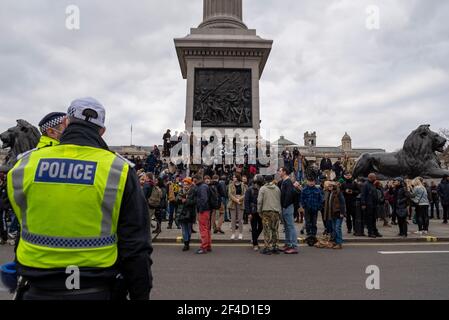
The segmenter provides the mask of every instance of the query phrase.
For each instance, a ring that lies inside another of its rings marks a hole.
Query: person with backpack
[[[219,234],[224,234],[224,231],[222,230],[222,226],[224,222],[224,207],[223,198],[225,197],[226,191],[225,187],[219,183],[219,175],[214,175],[210,184],[211,200],[210,198],[212,214],[211,212],[212,224],[214,230],[214,234],[221,233]]]
[[[188,177],[183,180],[183,187],[176,196],[177,204],[176,219],[177,223],[181,226],[183,239],[184,243],[183,252],[190,250],[190,243],[192,231],[192,226],[196,219],[196,194],[195,187],[191,178]]]
[[[245,210],[249,215],[251,223],[252,243],[254,251],[259,251],[258,239],[263,230],[262,218],[258,211],[257,205],[259,189],[263,186],[265,182],[263,176],[259,175],[254,176],[254,181],[251,187],[246,191],[244,199]]]
[[[231,225],[232,231],[231,240],[235,240],[236,234],[236,228],[237,222],[239,225],[239,234],[238,239],[241,240],[243,239],[243,229],[244,197],[247,190],[246,185],[242,181],[241,175],[235,172],[232,183],[230,183],[228,191],[230,201],[229,208],[231,215]]]
[[[153,198],[150,203],[150,198],[153,192],[154,187],[157,183],[157,182],[154,178],[154,174],[148,171],[145,175],[145,181],[142,187],[143,194],[148,204],[148,212],[150,216],[150,222],[152,222],[152,220],[156,220],[156,209],[155,205],[157,205],[158,204],[160,200],[155,201],[156,192],[153,196]],[[152,223],[151,224],[151,228],[156,228]]]
[[[172,181],[168,182],[167,186],[168,190],[168,208],[169,220],[167,229],[172,229],[173,225],[174,221],[179,230],[180,228],[175,219],[175,212],[177,209],[177,202],[176,197],[180,189],[179,182],[179,178],[177,177],[176,176],[175,181]]]
[[[430,219],[434,219],[435,217],[435,210],[436,212],[436,216],[439,221],[440,217],[440,200],[438,192],[438,187],[434,181],[431,182],[430,191],[430,198],[431,212]]]
[[[302,191],[301,196],[301,205],[305,212],[305,220],[306,232],[308,239],[307,243],[312,246],[316,243],[317,235],[317,227],[318,211],[322,209],[324,200],[323,192],[320,187],[316,185],[315,178],[310,176],[307,180],[307,184]]]
[[[196,203],[198,215],[199,231],[200,231],[201,243],[200,249],[195,253],[200,254],[205,254],[212,251],[211,229],[210,226],[210,199],[209,201],[210,194],[210,190],[208,185],[204,182],[203,177],[199,173],[194,177],[193,181],[196,186]]]
[[[147,190],[144,185],[144,192],[145,196],[148,200],[149,209],[150,213],[150,217],[155,217],[157,224],[156,229],[152,232],[156,233],[160,233],[161,231],[162,216],[160,213],[160,208],[163,196],[163,192],[161,188],[158,179],[153,178],[151,183],[151,179],[147,188]]]

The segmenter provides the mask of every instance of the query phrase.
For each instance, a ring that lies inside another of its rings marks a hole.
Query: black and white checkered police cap
[[[40,129],[41,133],[45,133],[49,128],[54,128],[62,123],[66,116],[66,114],[61,112],[52,112],[47,115],[40,121],[38,125]]]
[[[88,97],[79,99],[73,101],[67,111],[68,116],[72,117],[76,119],[87,121],[96,125],[103,128],[105,127],[105,110],[103,106],[100,102],[93,98]]]

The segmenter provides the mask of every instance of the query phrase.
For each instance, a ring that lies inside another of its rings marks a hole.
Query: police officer
[[[44,148],[24,154],[8,175],[8,194],[21,226],[21,234],[16,253],[18,275],[21,279],[19,294],[24,300],[45,299],[90,300],[123,298],[127,294],[132,300],[148,299],[152,285],[151,264],[152,247],[150,242],[148,209],[132,164],[120,156],[111,152],[102,137],[105,131],[105,110],[99,102],[92,98],[84,98],[73,101],[68,110],[66,122],[67,127],[62,135],[58,146]]]
[[[52,112],[44,117],[39,123],[38,125],[42,135],[36,149],[39,149],[50,146],[55,146],[59,144],[59,141],[66,126],[66,114],[59,112]]]

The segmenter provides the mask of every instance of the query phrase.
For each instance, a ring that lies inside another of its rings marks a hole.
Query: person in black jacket
[[[435,218],[435,210],[437,219],[440,219],[440,200],[438,192],[438,187],[434,181],[431,182],[430,191],[430,198],[431,210],[431,214],[430,218],[433,219]]]
[[[445,175],[442,180],[439,186],[438,187],[438,192],[442,206],[443,206],[443,223],[446,224],[448,223],[449,213],[449,176]]]
[[[261,216],[257,210],[257,206],[258,194],[260,189],[264,184],[264,178],[260,175],[256,175],[254,178],[254,182],[251,187],[249,187],[245,194],[244,206],[250,217],[251,224],[252,242],[254,251],[259,251],[258,239],[263,230],[262,220]]]
[[[397,222],[399,229],[399,236],[406,238],[408,235],[408,224],[407,220],[408,210],[408,203],[411,197],[410,191],[406,188],[403,178],[399,177],[394,180],[394,184],[396,191],[395,206],[396,210]]]
[[[337,158],[339,159],[333,164],[332,169],[335,173],[336,177],[337,180],[341,178],[343,175],[344,170],[343,166],[341,162],[341,158]]]
[[[297,235],[294,220],[294,205],[296,193],[293,183],[289,177],[290,173],[287,168],[281,168],[279,172],[281,179],[280,185],[281,193],[281,200],[282,214],[284,222],[285,232],[285,245],[283,249],[285,254],[297,254],[298,250]]]
[[[356,212],[356,199],[360,192],[359,188],[357,183],[353,180],[351,172],[345,172],[344,177],[344,181],[341,186],[342,191],[345,199],[346,207],[346,219],[347,231],[349,235],[354,229],[355,218]]]
[[[183,251],[188,251],[190,248],[190,243],[192,231],[192,226],[196,219],[196,192],[195,187],[191,178],[185,178],[183,181],[183,188],[178,194],[176,198],[178,209],[176,212],[176,220],[181,226],[184,243]]]
[[[331,180],[331,172],[333,168],[333,165],[331,159],[327,156],[329,155],[325,155],[320,164],[320,170],[322,174],[324,174],[327,180]]]
[[[149,300],[152,284],[151,264],[152,266],[151,254],[153,250],[148,226],[149,222],[148,207],[139,183],[135,170],[129,168],[117,225],[118,253],[116,264],[108,268],[80,268],[80,282],[84,288],[111,288],[115,285],[120,274],[123,278],[119,298],[124,298],[128,293],[131,300]],[[19,275],[29,280],[33,289],[25,292],[23,299],[60,299],[59,291],[67,291],[66,284],[67,276],[65,268],[59,269],[38,269],[25,266],[18,263],[17,270]],[[68,126],[61,137],[61,145],[71,145],[84,146],[108,150],[107,144],[101,137],[99,127],[89,121],[87,115],[85,120],[79,120],[73,117],[68,117]],[[98,294],[87,293],[83,296],[73,297],[75,299],[107,299],[104,293]],[[77,100],[89,109],[89,99]],[[116,291],[112,289],[108,299],[117,298]],[[53,291],[53,298],[50,297]]]
[[[376,174],[372,173],[368,175],[368,180],[363,186],[361,196],[361,204],[362,208],[365,212],[365,220],[368,231],[368,236],[372,238],[382,237],[378,230],[376,226],[377,216],[378,200],[379,202],[377,189],[374,184],[377,179]]]

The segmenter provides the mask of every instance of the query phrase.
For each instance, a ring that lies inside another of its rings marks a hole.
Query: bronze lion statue
[[[17,125],[0,134],[0,139],[2,142],[2,149],[10,148],[4,164],[3,168],[11,169],[17,161],[17,156],[36,147],[38,143],[40,138],[40,134],[37,128],[32,125],[25,120],[19,119],[21,120],[17,120]]]
[[[408,136],[404,143],[403,149],[397,152],[389,153],[376,153],[364,154],[358,159],[353,172],[354,177],[366,177],[370,173],[377,173],[380,179],[385,179],[399,177],[414,178],[420,176],[424,178],[441,178],[445,175],[449,175],[449,171],[441,168],[441,164],[437,156],[436,152],[444,152],[444,148],[446,144],[447,140],[438,134],[430,130],[430,125],[421,125]]]

